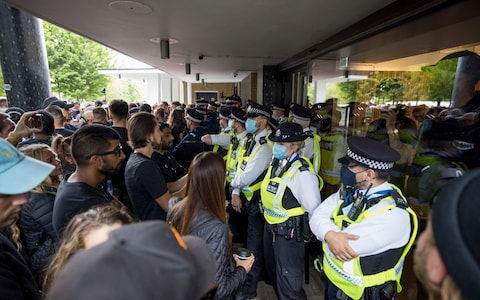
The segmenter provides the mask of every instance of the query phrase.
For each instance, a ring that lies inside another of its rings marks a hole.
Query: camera
[[[201,60],[205,59],[204,58],[204,55],[199,55],[198,59]]]
[[[43,114],[39,113],[36,113],[36,114],[30,117],[28,126],[31,128],[35,128],[42,129],[43,127]]]

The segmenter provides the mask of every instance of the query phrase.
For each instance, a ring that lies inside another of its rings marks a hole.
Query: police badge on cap
[[[269,139],[273,142],[290,142],[303,141],[306,139],[306,135],[303,133],[303,129],[301,125],[294,123],[283,123],[278,126],[278,127],[276,131],[270,135]]]

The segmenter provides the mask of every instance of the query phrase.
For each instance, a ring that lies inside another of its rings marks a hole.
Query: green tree
[[[6,96],[6,91],[5,93],[4,87],[3,74],[1,68],[0,69],[0,96]]]
[[[378,83],[375,93],[376,97],[380,99],[384,103],[390,101],[396,102],[403,99],[403,86],[402,82],[398,79],[394,78],[385,78]]]
[[[434,66],[427,66],[422,68],[422,71],[429,73],[431,77],[430,84],[430,90],[429,99],[433,101],[449,101],[451,98],[456,70],[458,59],[456,58],[454,59],[448,59],[440,61]]]
[[[45,38],[51,81],[52,79],[52,90],[60,93],[67,97],[79,100],[101,98],[102,96],[101,90],[110,82],[110,77],[98,73],[98,69],[103,68],[111,68],[111,53],[109,49],[90,40],[46,22],[43,22],[44,26]]]
[[[348,81],[344,82],[341,82],[337,84],[337,92],[338,98],[342,99],[344,101],[341,101],[347,103],[358,100],[357,99],[357,95],[358,81]]]

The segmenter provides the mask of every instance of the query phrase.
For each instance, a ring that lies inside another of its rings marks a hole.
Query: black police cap
[[[352,163],[363,165],[371,169],[380,170],[388,170],[392,168],[394,164],[394,162],[400,159],[400,155],[397,151],[390,147],[374,140],[358,136],[351,136],[347,138],[347,144],[348,146],[346,156],[339,159],[339,162],[345,165]]]
[[[276,130],[270,134],[269,139],[273,142],[291,142],[304,141],[307,137],[304,133],[301,125],[295,123],[287,122],[288,123],[283,123],[278,126]]]

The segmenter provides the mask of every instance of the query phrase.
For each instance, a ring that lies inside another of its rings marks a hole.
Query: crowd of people
[[[451,295],[473,297],[476,287],[469,277],[456,269],[451,250],[458,246],[462,253],[461,264],[471,277],[480,271],[472,214],[479,210],[464,198],[474,196],[469,184],[480,180],[478,172],[468,170],[477,168],[480,137],[478,129],[479,92],[465,106],[454,109],[431,109],[425,106],[352,104],[340,105],[333,99],[307,107],[298,104],[266,106],[231,95],[222,105],[200,99],[188,107],[180,103],[130,104],[122,100],[96,101],[90,104],[71,103],[51,97],[44,100],[40,109],[31,112],[7,106],[0,114],[0,244],[0,293],[11,299],[132,299],[201,299],[255,299],[259,281],[271,284],[278,299],[307,299],[303,284],[306,249],[316,245],[319,265],[326,277],[325,299],[391,299],[402,290],[401,281],[406,258],[417,239],[417,233],[423,232],[417,243],[415,271],[423,285],[418,286],[418,294],[451,300]],[[456,246],[444,241],[450,227],[444,224],[447,219],[454,225]],[[234,253],[238,245],[248,248],[251,255],[245,258]],[[458,211],[462,215],[448,215],[448,211]]]

